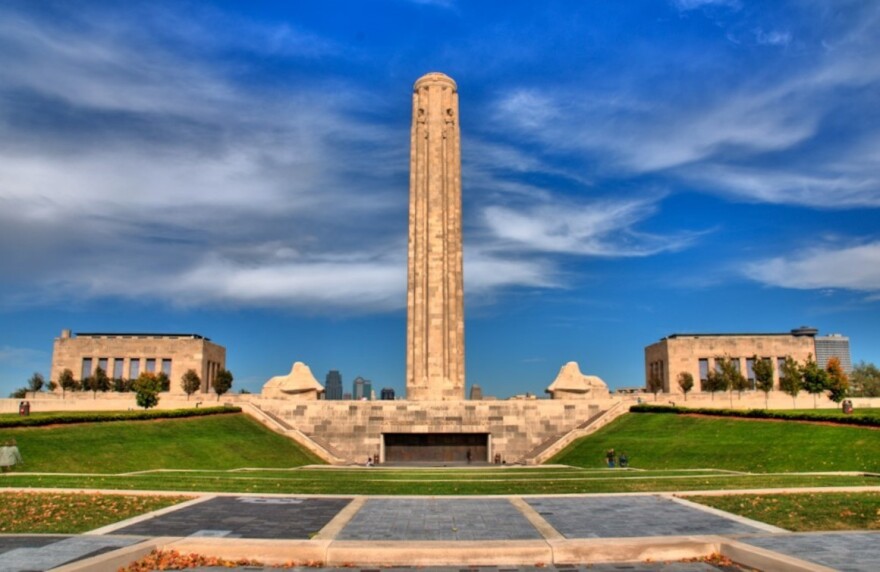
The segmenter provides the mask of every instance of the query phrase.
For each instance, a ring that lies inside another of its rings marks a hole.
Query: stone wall
[[[322,444],[329,443],[339,456],[355,461],[372,454],[384,455],[382,433],[489,433],[489,460],[497,453],[508,463],[516,462],[549,438],[568,432],[594,415],[611,406],[614,401],[600,402],[549,400],[474,401],[371,401],[321,401],[293,403],[282,400],[254,400],[259,406]]]

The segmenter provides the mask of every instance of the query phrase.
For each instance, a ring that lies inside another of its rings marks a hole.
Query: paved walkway
[[[708,555],[714,552],[736,554],[742,563],[769,571],[785,564],[789,570],[827,570],[876,571],[880,556],[880,532],[794,534],[760,523],[663,495],[579,495],[520,497],[333,497],[234,495],[206,495],[199,500],[125,521],[86,535],[0,535],[0,572],[47,570],[67,564],[66,570],[114,570],[120,565],[107,559],[124,553],[130,562],[156,546],[216,556],[256,558],[264,562],[320,562],[336,565],[355,563],[377,570],[374,565],[389,562],[419,566],[420,572],[457,572],[461,567],[429,567],[433,564],[492,565],[486,571],[528,570],[542,563],[541,570],[579,572],[585,566],[562,566],[566,562],[593,564],[590,570],[644,570],[654,572],[698,572],[724,570],[714,565],[692,562],[661,563]],[[632,561],[656,561],[648,564],[601,564],[628,559]]]

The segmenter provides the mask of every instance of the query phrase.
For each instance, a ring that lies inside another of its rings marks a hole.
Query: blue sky
[[[427,71],[444,71],[459,83],[462,128],[467,380],[490,394],[540,393],[570,359],[615,387],[643,384],[643,347],[672,332],[785,331],[804,324],[851,336],[853,359],[880,362],[880,38],[880,2],[846,0],[774,2],[694,0],[607,2],[322,1],[318,2],[4,2],[0,7],[0,395],[24,385],[33,370],[48,374],[53,340],[62,330],[199,332],[226,346],[237,387],[254,391],[297,360],[306,362],[321,381],[329,368],[341,370],[346,386],[358,375],[403,392],[405,364],[405,303],[409,128],[412,83]]]

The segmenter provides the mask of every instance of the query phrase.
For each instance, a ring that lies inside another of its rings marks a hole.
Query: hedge
[[[203,408],[164,410],[144,410],[109,412],[60,412],[56,414],[34,417],[25,416],[21,417],[0,418],[0,428],[29,427],[64,424],[88,423],[122,421],[138,421],[160,419],[182,418],[235,413],[241,413],[241,407],[218,406]]]
[[[808,412],[798,412],[782,410],[751,409],[747,410],[702,408],[690,408],[675,406],[641,404],[630,407],[630,412],[637,413],[691,414],[720,417],[730,417],[783,420],[790,421],[815,421],[846,425],[880,427],[880,415],[875,414],[857,415],[850,415],[834,414],[822,411]]]

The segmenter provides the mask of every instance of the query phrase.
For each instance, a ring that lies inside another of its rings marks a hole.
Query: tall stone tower
[[[451,78],[441,73],[430,73],[417,80],[414,86],[411,146],[407,311],[407,400],[463,400],[465,395],[464,362],[463,265],[462,251],[460,137],[457,86]]]

